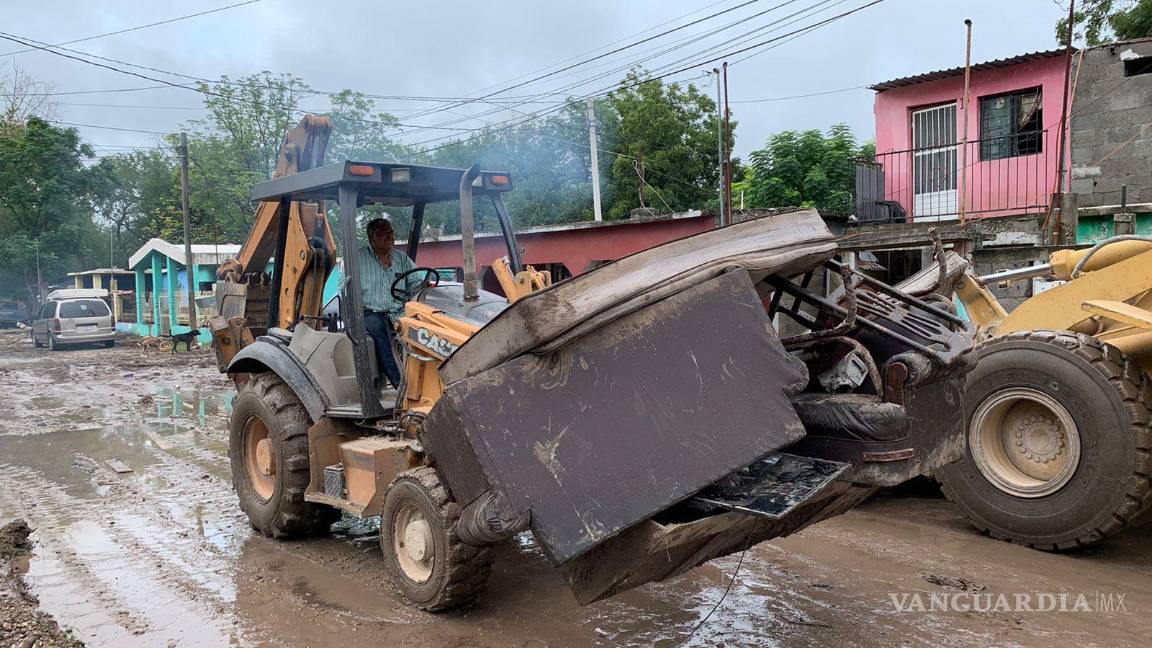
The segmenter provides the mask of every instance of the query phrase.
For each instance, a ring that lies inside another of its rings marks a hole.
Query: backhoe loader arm
[[[313,168],[322,164],[331,130],[331,123],[327,117],[307,115],[291,130],[286,133],[279,153],[277,165],[272,177],[281,177]],[[217,277],[227,281],[240,282],[244,273],[262,273],[275,250],[279,210],[279,203],[261,202],[251,230],[237,257],[220,266]],[[305,213],[300,214],[302,229],[307,232],[314,231],[319,210],[308,204]],[[289,220],[295,220],[300,203],[292,203],[293,211]],[[333,242],[329,231],[328,242]]]
[[[333,236],[320,203],[292,202],[284,215],[281,202],[261,202],[250,232],[237,257],[222,264],[218,270],[217,301],[220,314],[210,325],[216,344],[218,366],[223,370],[246,341],[271,326],[290,328],[296,321],[309,320],[315,325],[323,306],[323,288],[334,264],[336,251]],[[327,117],[307,115],[284,136],[273,177],[282,177],[321,166],[331,132],[331,122]],[[263,290],[263,275],[270,259],[276,263],[270,290]]]

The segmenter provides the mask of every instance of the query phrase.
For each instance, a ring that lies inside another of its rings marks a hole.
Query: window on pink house
[[[980,97],[980,157],[983,161],[1042,153],[1042,95],[1040,87],[991,96]]]

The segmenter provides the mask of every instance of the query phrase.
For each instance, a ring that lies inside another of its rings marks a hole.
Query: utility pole
[[[639,178],[639,197],[640,207],[643,209],[647,208],[644,196],[645,183],[643,153],[640,151],[634,164]]]
[[[38,308],[44,304],[44,286],[41,272],[40,257],[40,250],[39,237],[35,241],[36,272]]]
[[[591,155],[591,172],[594,207],[594,220],[598,222],[602,221],[602,212],[598,157],[598,142],[595,111],[593,98],[588,98],[587,103],[587,115]]]
[[[730,122],[730,106],[728,98],[728,90],[727,71],[728,65],[725,61],[722,65],[724,89],[724,135],[725,153],[724,198],[725,210],[727,214],[729,223],[733,222],[732,209],[731,182],[731,150],[726,141],[731,137]]]
[[[188,148],[186,133],[181,132],[181,141],[180,148],[181,158],[182,206],[184,235],[186,287],[188,306],[189,327],[192,332],[198,330],[196,315],[194,290],[196,281],[194,269],[194,262],[191,239],[188,171],[189,167]],[[172,322],[173,328],[176,322]]]
[[[720,211],[719,225],[725,225],[724,190],[724,149],[723,126],[721,91],[721,78],[719,68],[714,68],[713,72],[715,76],[716,84],[716,111],[718,154],[718,171],[719,185],[718,183]]]
[[[115,271],[114,254],[115,226],[110,228],[110,234],[109,295],[113,308],[113,321],[119,321],[120,315],[118,291],[118,285]]]
[[[1075,12],[1075,0],[1070,0],[1065,48],[1066,52],[1063,98],[1058,138],[1058,166],[1056,179],[1057,185],[1057,192],[1061,197],[1061,208],[1056,213],[1052,230],[1052,240],[1057,244],[1062,244],[1062,223],[1065,207],[1071,205],[1071,200],[1064,198],[1065,191],[1066,155],[1065,151],[1070,88]],[[1050,203],[1049,214],[1055,211],[1055,199],[1051,199]]]
[[[967,210],[967,152],[968,142],[970,87],[972,28],[972,22],[969,18],[964,21],[967,34],[964,76],[964,84],[962,102],[962,118],[959,169],[959,221],[962,225],[966,222]]]

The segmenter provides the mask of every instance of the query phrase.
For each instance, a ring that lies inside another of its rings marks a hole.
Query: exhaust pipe
[[[459,207],[463,261],[463,299],[467,302],[478,300],[474,231],[474,216],[472,200],[472,183],[478,177],[480,172],[478,164],[473,164],[462,176],[459,187]]]

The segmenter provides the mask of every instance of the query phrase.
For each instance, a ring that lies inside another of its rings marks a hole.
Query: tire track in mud
[[[188,547],[186,551],[171,551],[174,547],[161,541],[148,541],[120,525],[129,518],[115,506],[123,497],[83,501],[66,494],[61,486],[45,480],[28,469],[10,469],[0,474],[0,492],[5,493],[5,508],[12,508],[14,501],[30,503],[28,518],[38,530],[37,543],[48,565],[55,563],[58,572],[37,586],[44,606],[102,646],[126,635],[143,644],[187,641],[196,645],[227,645],[233,642],[230,631],[220,620],[229,599],[230,564],[226,559],[215,566],[204,562],[211,555],[200,547]],[[88,604],[93,598],[107,614],[93,625],[83,615],[77,616],[72,606]],[[215,585],[196,581],[183,567],[192,565],[195,572],[229,576]],[[85,516],[76,520],[67,512],[81,506]]]

